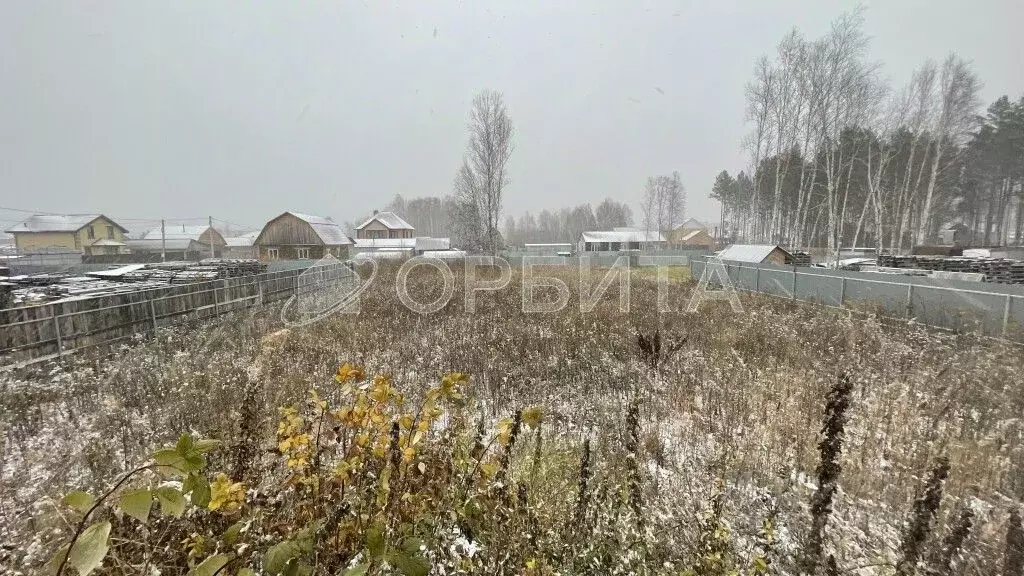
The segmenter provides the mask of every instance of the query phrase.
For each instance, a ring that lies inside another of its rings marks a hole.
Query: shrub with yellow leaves
[[[211,496],[208,508],[214,511],[219,511],[224,514],[232,514],[239,511],[245,500],[246,492],[245,485],[240,482],[233,482],[225,473],[221,472],[216,475],[214,479],[210,484]]]

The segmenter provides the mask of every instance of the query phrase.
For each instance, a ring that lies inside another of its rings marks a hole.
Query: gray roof
[[[352,243],[341,227],[329,217],[322,217],[303,214],[289,211],[287,213],[309,224],[320,239],[326,245],[348,245]]]
[[[450,238],[419,237],[415,239],[415,247],[417,251],[442,251],[450,249]]]
[[[165,225],[163,234],[168,239],[174,238],[179,239],[183,238],[196,240],[198,241],[201,235],[211,228],[209,225]],[[161,227],[156,227],[145,232],[140,239],[161,239]]]
[[[774,249],[779,249],[788,254],[785,250],[776,245],[749,245],[735,244],[729,246],[716,255],[722,260],[753,263],[762,263]]]
[[[71,214],[67,215],[34,215],[5,231],[13,233],[26,232],[32,233],[37,232],[76,232],[103,215],[99,214]],[[111,220],[112,223],[123,231],[127,231],[125,229]]]
[[[610,231],[588,231],[582,233],[582,238],[585,243],[622,243],[665,242],[665,237],[658,232],[635,229],[620,228]]]
[[[249,247],[253,246],[255,238],[250,236],[241,236],[239,237],[229,237],[225,238],[226,246],[231,247]]]
[[[187,250],[195,241],[189,238],[167,238],[165,243],[159,238],[154,239],[130,239],[126,240],[126,245],[130,250],[137,251],[160,251],[163,245],[169,250]]]
[[[414,230],[414,227],[393,212],[385,211],[373,215],[356,228],[358,230],[365,227],[375,220],[379,222],[389,229],[394,230],[403,229]]]

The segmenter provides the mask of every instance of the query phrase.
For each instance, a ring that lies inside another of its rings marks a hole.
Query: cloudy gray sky
[[[650,2],[624,1],[400,2],[72,1],[0,2],[0,207],[53,212],[102,212],[125,218],[217,217],[243,224],[259,224],[287,208],[349,220],[384,204],[397,192],[407,197],[447,194],[463,151],[468,106],[474,92],[488,87],[504,93],[518,134],[504,210],[513,214],[614,197],[635,203],[647,175],[679,170],[688,189],[691,216],[711,217],[718,209],[706,196],[717,171],[743,168],[743,88],[758,56],[771,52],[786,30],[796,26],[811,37],[825,32],[831,19],[854,3],[814,0]],[[986,103],[1006,92],[1015,98],[1024,93],[1024,46],[1018,33],[1024,10],[1021,0],[886,0],[864,3],[874,59],[885,61],[884,74],[899,86],[922,60],[956,51],[972,61],[983,82]],[[19,214],[0,210],[4,228]]]

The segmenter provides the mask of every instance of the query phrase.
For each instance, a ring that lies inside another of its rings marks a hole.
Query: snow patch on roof
[[[405,229],[414,230],[413,226],[392,211],[379,212],[371,217],[355,228],[359,231],[374,221],[378,221],[389,229],[394,230]]]
[[[587,231],[582,233],[582,238],[585,243],[625,243],[664,242],[666,241],[663,235],[656,231],[650,231],[626,228],[617,228],[611,231]]]
[[[103,215],[99,214],[71,214],[67,215],[34,215],[5,231],[10,233],[29,232],[76,232]],[[124,228],[110,221],[124,232]]]
[[[785,250],[776,245],[749,245],[735,244],[729,246],[716,255],[722,260],[753,263],[760,263],[764,261],[772,251],[776,249]]]
[[[332,218],[309,215],[290,211],[287,213],[309,224],[314,231],[323,243],[330,246],[343,245],[350,245],[351,241],[338,224]]]

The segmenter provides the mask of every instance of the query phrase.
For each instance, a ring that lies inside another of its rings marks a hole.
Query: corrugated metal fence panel
[[[927,277],[829,270],[818,268],[798,268],[765,264],[758,265],[725,261],[728,276],[737,289],[759,292],[784,298],[797,299],[836,307],[852,305],[862,309],[875,307],[884,315],[899,318],[913,318],[922,323],[943,328],[958,329],[979,325],[989,335],[1000,336],[1005,332],[1008,337],[1024,341],[1024,286],[936,279]],[[707,257],[696,257],[691,260],[691,276],[697,280],[703,275]]]

